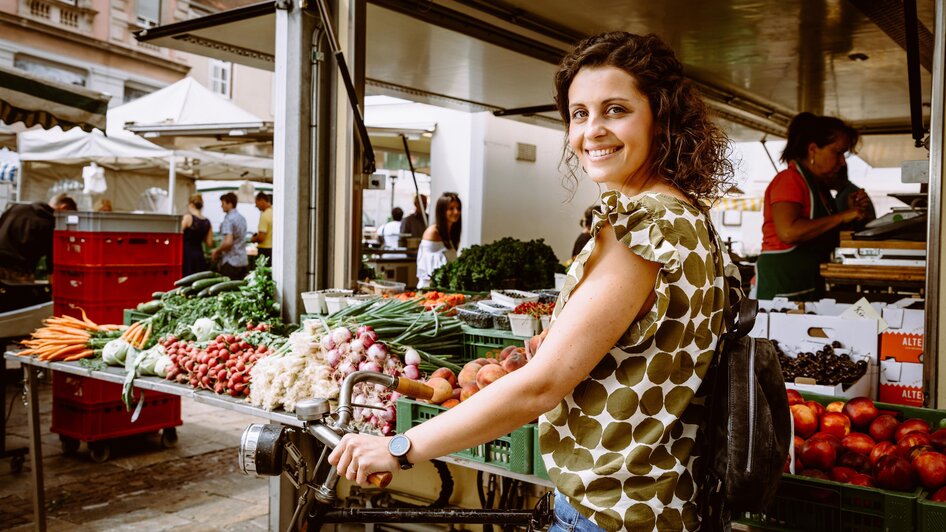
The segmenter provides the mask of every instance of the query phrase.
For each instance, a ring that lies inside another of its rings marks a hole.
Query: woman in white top
[[[429,225],[424,233],[417,252],[417,266],[418,288],[425,288],[430,286],[430,277],[436,269],[456,259],[461,233],[461,201],[456,193],[446,192],[438,199],[435,208],[435,224]]]

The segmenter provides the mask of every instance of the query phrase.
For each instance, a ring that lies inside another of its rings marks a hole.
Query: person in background
[[[399,247],[400,236],[403,214],[403,210],[399,207],[394,207],[391,212],[391,220],[378,229],[377,234],[379,239],[385,247],[391,248],[395,248]]]
[[[403,218],[400,229],[400,233],[409,235],[412,238],[422,238],[424,233],[428,226],[424,214],[427,208],[428,198],[426,195],[415,195],[414,200],[414,205],[415,209],[413,213]]]
[[[213,242],[211,222],[202,215],[203,201],[201,194],[194,194],[189,199],[187,207],[188,212],[183,216],[181,224],[183,233],[183,256],[182,275],[186,276],[195,273],[208,270],[209,266],[204,253],[204,245],[209,249],[213,248]]]
[[[829,188],[836,191],[835,198],[836,208],[839,212],[852,207],[860,209],[864,211],[864,217],[841,228],[848,229],[856,232],[865,229],[867,223],[876,219],[876,212],[872,202],[864,189],[861,188],[851,182],[848,177],[847,165],[845,165],[838,173],[836,178]]]
[[[417,271],[418,283],[417,288],[425,288],[430,286],[430,278],[435,270],[443,265],[456,259],[459,245],[462,226],[461,219],[462,205],[457,193],[445,192],[439,198],[435,207],[435,223],[429,226],[424,232],[417,253]]]
[[[571,260],[573,261],[591,238],[591,233],[593,222],[593,216],[596,211],[596,205],[594,205],[589,207],[585,210],[582,218],[579,223],[582,229],[573,246]]]
[[[247,224],[245,219],[237,210],[238,197],[232,191],[221,196],[221,206],[226,215],[221,225],[220,231],[222,238],[221,244],[212,251],[212,260],[219,261],[218,272],[234,280],[244,279],[248,272],[248,259],[245,246],[247,230]]]
[[[94,209],[98,212],[112,212],[113,208],[111,203],[109,199],[105,198],[99,200],[96,208]]]
[[[270,196],[264,192],[260,192],[256,195],[255,202],[256,206],[261,212],[257,233],[253,235],[251,241],[257,243],[258,254],[267,257],[271,266],[272,262],[272,238],[273,216],[272,201]]]
[[[60,194],[53,197],[48,203],[36,202],[28,204],[10,204],[0,217],[0,280],[18,283],[29,283],[34,281],[38,263],[43,256],[47,257],[47,269],[52,272],[54,230],[55,226],[55,212],[78,210],[74,199],[65,194]]]
[[[804,112],[795,116],[789,125],[787,143],[780,159],[789,167],[778,173],[766,189],[763,208],[763,234],[762,251],[757,263],[757,293],[759,299],[771,299],[779,295],[796,301],[816,300],[822,297],[825,287],[819,266],[829,261],[832,251],[839,245],[839,228],[843,225],[862,220],[867,212],[856,197],[842,210],[838,209],[830,190],[839,173],[846,165],[845,156],[857,143],[858,133],[840,119]]]
[[[343,476],[364,486],[369,473],[399,469],[490,441],[537,419],[541,456],[555,488],[553,532],[613,530],[696,530],[706,523],[700,515],[704,462],[697,443],[706,399],[697,392],[708,371],[724,325],[724,282],[730,277],[730,302],[740,302],[738,271],[714,241],[706,206],[732,186],[733,168],[727,157],[728,139],[715,124],[672,50],[655,35],[639,36],[619,31],[587,37],[565,56],[555,77],[555,101],[567,133],[565,161],[575,178],[579,165],[590,179],[603,188],[590,242],[579,254],[569,271],[546,335],[525,366],[499,378],[463,402],[393,438],[347,433],[328,459]]]

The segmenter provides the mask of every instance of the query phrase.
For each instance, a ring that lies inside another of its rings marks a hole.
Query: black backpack
[[[734,306],[729,306],[730,288],[726,280],[724,312],[726,331],[720,338],[713,361],[697,395],[704,395],[707,412],[702,429],[701,453],[703,466],[703,483],[700,502],[703,530],[729,530],[730,514],[742,512],[761,512],[774,500],[792,442],[791,420],[785,385],[775,349],[771,341],[747,336],[753,327],[758,309],[758,301],[744,297]],[[718,253],[725,251],[716,237]]]

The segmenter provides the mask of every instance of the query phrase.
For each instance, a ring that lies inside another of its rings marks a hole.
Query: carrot
[[[144,347],[150,337],[152,330],[152,324],[149,322],[146,329],[141,341],[140,347]]]
[[[127,329],[124,332],[121,336],[122,339],[129,341],[137,330],[141,327],[141,322],[136,322]]]
[[[85,345],[67,345],[69,346],[64,346],[50,354],[45,360],[60,360],[69,355],[85,349]]]
[[[86,323],[88,325],[93,328],[97,328],[99,326],[89,319],[85,311],[80,307],[79,309],[82,315],[82,321]]]
[[[35,353],[35,349],[25,349],[15,353],[19,356],[27,356],[31,355]]]
[[[86,349],[63,359],[65,361],[72,361],[84,358],[91,356],[95,352],[91,349]]]

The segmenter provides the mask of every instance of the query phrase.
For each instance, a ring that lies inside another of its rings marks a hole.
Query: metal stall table
[[[85,367],[76,362],[48,362],[29,357],[18,356],[15,352],[6,352],[5,359],[19,361],[24,371],[30,442],[29,446],[33,500],[35,530],[46,531],[46,517],[38,395],[39,374],[43,371],[55,371],[120,384],[124,382],[125,372],[120,368],[110,368],[95,370]],[[281,411],[269,411],[252,406],[243,399],[238,399],[204,390],[198,390],[186,385],[174,383],[157,377],[140,377],[135,379],[134,386],[141,390],[158,392],[192,399],[197,402],[265,419],[270,422],[298,427],[303,424],[292,414]],[[439,458],[443,462],[540,485],[546,487],[553,487],[549,481],[529,474],[519,474],[491,465],[452,456]],[[279,477],[275,477],[276,482],[270,482],[271,515],[274,510],[294,501],[294,494],[280,488]],[[272,514],[269,521],[273,524]]]

